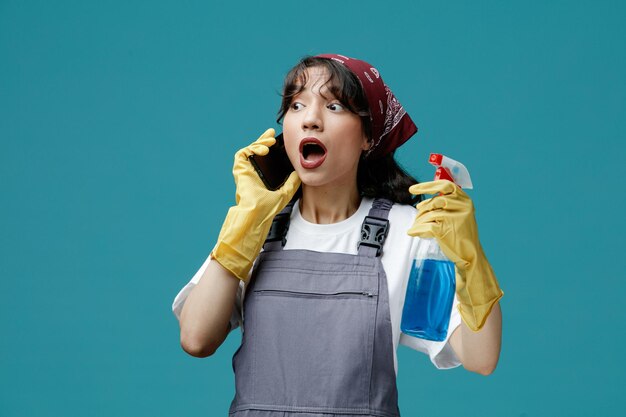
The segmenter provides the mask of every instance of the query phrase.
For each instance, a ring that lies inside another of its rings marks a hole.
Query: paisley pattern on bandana
[[[368,158],[376,159],[392,152],[416,133],[418,129],[390,89],[384,82],[378,70],[367,62],[341,55],[333,54],[320,54],[315,57],[335,60],[348,68],[357,76],[364,90],[368,101],[370,112],[370,118],[372,122],[372,137],[373,143],[367,154]]]
[[[402,118],[406,113],[403,107],[396,98],[387,86],[385,84],[385,88],[387,92],[387,110],[385,118],[384,129],[382,135],[383,137],[389,133],[400,122]]]

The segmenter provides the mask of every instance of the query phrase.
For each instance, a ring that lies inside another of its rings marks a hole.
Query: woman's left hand
[[[418,236],[424,238],[436,238],[441,248],[447,257],[454,262],[458,269],[466,269],[475,259],[480,246],[473,204],[469,196],[456,184],[447,180],[438,180],[414,185],[409,188],[409,192],[414,195],[427,194],[440,194],[419,203],[416,207],[418,213],[412,227],[406,232],[412,236]]]
[[[457,284],[456,289],[461,315],[465,322],[472,330],[477,331],[483,326],[493,306],[503,295],[492,269],[484,254],[479,239],[473,204],[469,196],[458,186],[449,180],[439,180],[412,185],[409,190],[413,195],[442,193],[420,203],[416,207],[418,213],[412,227],[406,232],[410,235],[425,238],[436,238],[444,254],[457,266]]]

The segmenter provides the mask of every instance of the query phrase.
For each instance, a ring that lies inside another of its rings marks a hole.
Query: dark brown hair
[[[277,118],[277,123],[282,125],[282,120],[289,109],[293,98],[302,91],[307,81],[307,68],[322,67],[326,69],[330,75],[325,85],[338,101],[351,112],[360,116],[363,130],[371,142],[371,120],[367,98],[358,78],[346,67],[333,60],[309,56],[305,56],[289,71],[284,81],[281,106]],[[421,196],[414,196],[408,192],[408,188],[418,182],[397,164],[393,152],[375,160],[371,160],[365,156],[364,151],[359,162],[357,174],[357,187],[362,196],[374,198],[379,197],[387,198],[397,203],[414,205],[422,200]]]

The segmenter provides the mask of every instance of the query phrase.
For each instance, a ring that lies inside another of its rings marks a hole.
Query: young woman
[[[304,58],[287,74],[278,122],[283,121],[284,146],[295,170],[278,191],[267,190],[247,158],[253,154],[266,155],[275,143],[274,129],[267,129],[258,140],[235,154],[236,205],[230,208],[213,251],[191,281],[178,294],[172,307],[180,323],[182,348],[192,356],[208,357],[221,345],[230,330],[242,326],[242,343],[233,358],[237,391],[230,407],[231,416],[398,416],[396,348],[400,343],[427,354],[436,367],[443,369],[462,365],[469,370],[486,375],[494,370],[500,353],[501,315],[497,301],[503,294],[479,244],[472,200],[457,186],[444,180],[418,184],[395,163],[393,152],[418,130],[374,67],[363,61],[339,55],[327,54]],[[412,258],[432,240],[423,238],[436,238],[445,254],[456,264],[457,291],[447,338],[442,342],[432,342],[400,333],[400,323]],[[425,193],[437,195],[414,206]]]

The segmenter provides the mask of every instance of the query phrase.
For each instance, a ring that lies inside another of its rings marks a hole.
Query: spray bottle
[[[421,239],[411,269],[401,321],[401,331],[406,334],[428,340],[439,341],[445,340],[447,334],[451,310],[453,305],[456,285],[454,263],[445,256],[435,238]],[[437,167],[434,180],[444,179],[454,182],[462,188],[467,189],[473,188],[469,172],[463,164],[441,154],[431,154],[429,160],[431,164]]]

